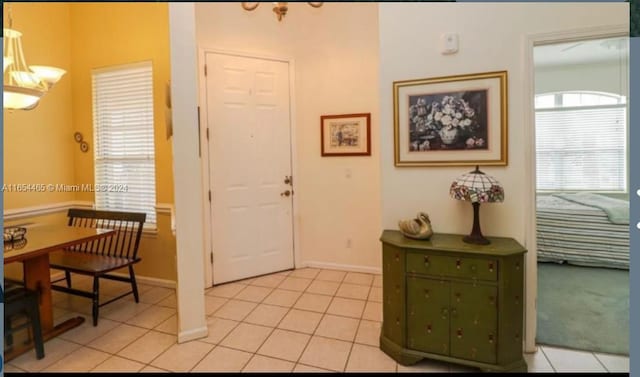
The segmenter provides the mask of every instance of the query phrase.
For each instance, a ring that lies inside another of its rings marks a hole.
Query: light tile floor
[[[453,372],[474,371],[474,369],[452,364],[425,360],[410,367],[399,365],[378,348],[382,316],[382,281],[380,275],[304,268],[221,285],[206,290],[205,303],[209,333],[206,338],[182,344],[176,343],[177,323],[175,291],[169,289],[140,284],[141,301],[138,305],[130,298],[113,303],[101,309],[99,325],[93,328],[89,315],[83,325],[47,342],[45,346],[46,358],[36,361],[34,351],[24,354],[5,365],[6,372],[37,371],[101,372],[274,371],[310,372],[315,371]],[[524,355],[530,372],[629,372],[629,357],[540,346],[537,353]],[[54,292],[55,317],[57,321],[76,315],[86,315],[91,312],[90,301]],[[115,295],[122,291],[122,283],[106,281],[102,287],[107,295]],[[89,286],[90,282],[74,276],[74,281]]]

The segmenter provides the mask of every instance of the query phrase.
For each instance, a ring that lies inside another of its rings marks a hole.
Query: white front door
[[[291,175],[291,154],[289,84],[289,66],[287,62],[207,52],[206,57],[206,90],[207,124],[210,132],[208,144],[211,203],[213,262],[213,283],[217,284],[293,268],[294,264],[293,254],[292,185],[284,181]]]

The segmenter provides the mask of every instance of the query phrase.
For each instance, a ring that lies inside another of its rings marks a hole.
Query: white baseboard
[[[136,280],[138,283],[150,285],[172,289],[176,289],[176,282],[172,280],[156,278],[154,277],[141,276],[136,274]],[[128,278],[130,274],[123,273],[119,273],[110,273],[110,275],[120,276]]]
[[[180,332],[178,335],[178,343],[182,343],[202,338],[207,336],[208,334],[208,326],[198,328]]]
[[[309,267],[325,269],[338,270],[353,272],[357,272],[375,274],[381,274],[382,272],[381,268],[375,267],[352,265],[340,264],[324,262],[314,261],[305,261],[297,268],[304,267]]]
[[[143,276],[136,275],[136,281],[141,284],[144,284],[172,289],[176,289],[176,282],[171,280],[151,277]],[[51,280],[53,281],[58,280],[64,278],[64,271],[57,271],[51,274]],[[113,272],[115,273],[110,273],[110,275],[120,276],[128,278],[129,274]]]

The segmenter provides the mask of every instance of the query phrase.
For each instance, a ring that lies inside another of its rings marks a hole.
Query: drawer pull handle
[[[396,325],[400,325],[400,321],[399,318],[396,318]]]
[[[458,304],[461,300],[461,294],[458,292],[455,293],[456,302],[458,302]]]
[[[489,270],[489,272],[493,272],[494,268],[494,263],[492,262],[490,262],[488,266]]]
[[[424,295],[426,299],[427,297],[427,300],[430,296],[430,290],[428,289],[424,289]]]
[[[452,309],[451,312],[451,317],[453,318],[457,318],[457,311],[456,309]]]
[[[449,312],[448,308],[443,308],[441,312],[442,313],[442,317],[443,319],[447,319],[447,317],[449,313]]]
[[[520,299],[519,295],[516,295],[515,298],[515,304],[519,304],[519,300],[520,302],[519,297]]]
[[[428,324],[426,328],[426,332],[429,333],[433,332],[432,331],[432,325],[430,324]]]
[[[427,266],[427,269],[430,265],[430,260],[429,256],[426,256],[425,254],[424,259],[424,264],[426,268]]]
[[[456,264],[456,268],[459,269],[461,268],[461,260],[459,259],[457,259]]]
[[[489,334],[489,343],[490,343],[492,344],[494,340],[494,338],[493,334]]]
[[[520,262],[516,262],[515,264],[516,270],[519,270],[520,268]]]
[[[489,296],[489,301],[491,305],[494,305],[495,303],[495,298],[493,296]]]
[[[395,256],[395,260],[398,261],[399,261],[399,253],[396,253]]]
[[[515,335],[515,339],[518,340],[520,337],[519,333],[516,333]]]
[[[463,329],[459,328],[457,330],[457,338],[460,339],[462,338],[463,334],[462,330]]]

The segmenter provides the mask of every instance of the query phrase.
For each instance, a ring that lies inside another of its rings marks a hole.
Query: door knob
[[[283,196],[288,197],[293,193],[289,190],[287,190],[283,192],[279,195]]]

